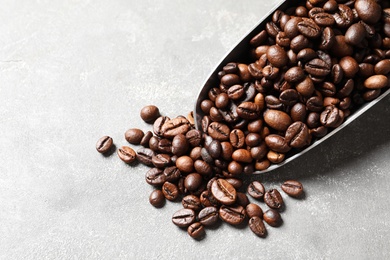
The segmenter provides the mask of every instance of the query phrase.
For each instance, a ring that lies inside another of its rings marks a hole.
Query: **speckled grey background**
[[[300,180],[306,188],[306,198],[297,200],[285,196],[286,208],[282,215],[285,224],[278,228],[268,227],[268,238],[256,238],[248,228],[237,228],[224,224],[217,229],[208,230],[205,240],[197,242],[171,223],[171,214],[181,207],[180,203],[168,203],[160,210],[148,205],[148,196],[152,188],[144,182],[145,166],[132,167],[124,164],[114,155],[105,158],[95,151],[95,143],[103,134],[112,136],[117,146],[126,144],[123,134],[128,128],[138,127],[148,131],[149,127],[138,116],[140,108],[148,104],[157,104],[164,115],[174,116],[192,111],[196,94],[208,74],[223,56],[277,1],[192,0],[188,1],[170,0],[153,1],[149,0],[68,0],[2,0],[0,11],[0,259],[267,259],[390,259],[390,204],[389,200],[390,170],[390,97],[386,98],[341,132],[299,159],[274,172],[251,178],[263,181],[267,188],[278,187],[282,181],[291,178]]]

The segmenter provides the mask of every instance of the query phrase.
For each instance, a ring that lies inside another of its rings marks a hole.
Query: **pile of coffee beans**
[[[202,131],[214,139],[223,142],[229,141],[240,158],[229,164],[232,172],[240,172],[245,165],[250,165],[258,171],[264,170],[272,164],[276,164],[297,153],[342,124],[346,118],[364,103],[374,100],[390,86],[390,1],[372,0],[328,0],[310,0],[284,11],[276,10],[263,29],[249,41],[248,57],[242,58],[251,62],[233,62],[226,64],[218,74],[219,82],[209,90],[208,95],[200,104],[200,109],[204,115],[202,119]]]
[[[281,212],[286,205],[278,188],[265,188],[262,182],[254,181],[244,188],[244,176],[266,169],[273,163],[280,163],[288,156],[308,146],[315,140],[324,136],[338,126],[361,105],[374,99],[390,86],[390,2],[382,0],[309,0],[296,3],[294,8],[275,11],[263,29],[248,42],[252,49],[248,50],[250,62],[230,62],[218,73],[219,84],[211,88],[206,99],[199,104],[204,114],[201,129],[196,129],[193,114],[171,118],[162,115],[156,106],[150,105],[142,108],[140,115],[145,122],[153,125],[150,131],[132,128],[125,132],[125,140],[132,145],[142,145],[136,150],[128,145],[118,148],[117,155],[123,161],[130,164],[138,162],[151,167],[145,174],[145,181],[155,188],[148,199],[154,207],[162,207],[166,201],[181,201],[183,208],[173,214],[172,222],[179,227],[185,228],[190,236],[197,239],[204,238],[205,229],[222,220],[231,225],[248,225],[251,231],[259,237],[266,237],[266,224],[274,228],[282,224]],[[301,198],[304,192],[302,184],[294,180],[287,180],[281,186],[281,190],[290,197]],[[97,152],[106,153],[113,149],[113,139],[105,135],[96,144]],[[264,203],[267,208],[264,212],[259,203]],[[247,194],[257,202],[251,203]]]

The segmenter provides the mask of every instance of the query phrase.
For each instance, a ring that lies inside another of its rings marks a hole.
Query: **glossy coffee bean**
[[[214,181],[213,182],[211,186],[211,192],[214,198],[219,202],[224,205],[233,205],[236,200],[236,191],[235,189],[230,183],[223,179],[218,179]]]
[[[96,149],[98,152],[103,154],[108,152],[109,151],[110,151],[113,146],[113,139],[111,137],[107,136],[103,136],[97,141],[96,145]]]
[[[166,177],[163,170],[158,168],[151,168],[151,169],[147,171],[145,175],[145,179],[148,184],[156,186],[160,186],[164,184],[166,181]]]
[[[375,74],[382,75],[388,75],[390,72],[390,59],[386,59],[382,60],[377,63],[376,63],[374,68]]]
[[[257,217],[262,218],[263,216],[263,212],[260,206],[256,204],[252,203],[251,203],[247,205],[245,209],[248,217],[251,218],[257,216]]]
[[[190,156],[184,155],[184,156],[180,156],[176,161],[176,167],[182,172],[186,173],[190,173],[192,172],[194,168],[194,163]]]
[[[266,228],[263,222],[262,218],[258,217],[259,216],[254,216],[249,219],[249,226],[251,231],[255,234],[260,237],[265,237],[267,233],[266,230]]]
[[[302,195],[303,193],[303,186],[300,182],[293,180],[287,180],[281,185],[281,189],[288,195],[294,197],[298,197]]]
[[[321,114],[320,117],[320,122],[326,127],[335,127],[339,120],[340,119],[339,110],[336,106],[327,106]]]
[[[257,119],[259,116],[261,111],[259,106],[256,104],[252,102],[243,102],[238,106],[236,111],[237,111],[238,116],[239,116],[244,119],[252,120],[253,119]]]
[[[163,185],[162,187],[162,191],[165,198],[171,201],[175,201],[178,197],[179,196],[179,192],[178,187],[174,184],[166,181]]]
[[[347,78],[354,78],[356,74],[359,70],[359,66],[356,60],[353,58],[349,56],[344,56],[346,57],[341,58],[339,62],[339,64],[341,67],[344,73],[344,76]]]
[[[195,212],[191,209],[187,209],[183,208],[185,209],[181,209],[175,212],[172,217],[172,222],[176,225],[180,227],[187,227],[191,225],[195,220],[196,216]]]
[[[224,124],[217,122],[212,122],[208,127],[208,129],[207,130],[209,135],[214,139],[221,141],[227,141],[229,138],[230,130],[228,126]]]
[[[247,191],[250,196],[256,199],[261,199],[264,197],[265,191],[264,187],[262,183],[258,181],[254,181],[250,183],[247,188]]]
[[[283,131],[285,131],[292,122],[291,117],[286,113],[282,111],[270,109],[264,113],[264,120],[268,125],[276,130]]]
[[[153,105],[149,105],[144,107],[143,107],[140,112],[140,115],[143,120],[148,123],[153,123],[156,119],[160,117],[160,113],[158,107],[157,107]]]
[[[284,49],[281,47],[277,45],[271,45],[267,50],[266,54],[269,61],[272,65],[278,68],[284,67],[287,63],[288,61],[288,57]]]
[[[264,202],[271,208],[275,209],[279,209],[282,207],[283,203],[283,199],[278,190],[274,189],[271,189],[264,194]]]
[[[320,36],[321,30],[319,26],[311,19],[304,19],[303,21],[299,22],[297,26],[300,33],[306,37],[311,38],[316,38]]]
[[[190,124],[188,120],[186,118],[182,117],[176,117],[178,118],[171,119],[165,122],[164,123],[161,127],[161,134],[166,138],[172,138],[177,135],[182,134],[186,134],[190,129]]]
[[[298,121],[291,124],[286,131],[285,138],[285,140],[290,147],[297,148],[301,148],[310,144],[311,139],[307,125],[300,121]]]
[[[211,226],[215,225],[218,221],[219,219],[219,215],[217,207],[211,206],[210,206],[202,209],[199,213],[197,218],[200,223],[205,226]]]
[[[139,159],[135,151],[130,147],[126,146],[122,146],[117,152],[119,158],[124,162],[129,164],[135,162],[137,158]]]
[[[269,225],[273,227],[277,227],[281,225],[282,223],[282,219],[280,213],[276,210],[271,208],[264,212],[263,216],[263,220]]]
[[[171,144],[171,150],[174,155],[181,156],[185,154],[189,148],[189,142],[185,135],[181,134],[179,134],[174,137]]]
[[[203,178],[202,177],[199,173],[190,173],[192,174],[188,174],[185,178],[184,183],[185,188],[190,191],[194,191],[198,189],[201,186]]]
[[[374,0],[356,0],[354,6],[360,19],[369,24],[374,24],[378,22],[381,17],[381,13],[382,11],[380,5]]]
[[[149,201],[151,205],[158,208],[163,206],[165,202],[165,198],[163,192],[161,190],[157,189],[152,191],[149,197]]]
[[[199,211],[201,208],[202,206],[199,197],[198,197],[194,195],[188,195],[182,198],[182,204],[184,208],[194,209],[192,210],[196,211]]]
[[[276,152],[283,153],[287,153],[291,148],[284,137],[277,134],[271,134],[267,136],[266,135],[265,141],[266,145],[272,150]]]
[[[155,135],[161,137],[162,135],[162,126],[171,118],[164,116],[160,116],[154,121],[153,126],[153,131]]]
[[[155,167],[160,168],[164,168],[168,166],[172,163],[171,158],[172,157],[167,154],[156,154],[152,156],[152,162]]]
[[[389,85],[389,80],[386,76],[382,75],[373,75],[365,80],[364,82],[364,86],[369,89],[380,89],[385,87]]]
[[[222,205],[219,210],[219,215],[222,220],[227,223],[233,225],[237,225],[241,224],[244,220],[246,216],[246,215],[244,207],[237,205],[239,206],[230,206]]]
[[[169,166],[171,167],[166,167],[163,171],[164,176],[165,174],[166,181],[173,182],[177,182],[175,181],[179,180],[181,174],[179,170],[176,166]]]
[[[137,150],[137,160],[143,164],[149,166],[153,166],[152,158],[156,153],[152,150],[148,148],[141,148]]]
[[[204,226],[200,223],[198,222],[194,222],[196,223],[192,223],[187,229],[187,232],[192,238],[197,239],[202,239],[205,235],[206,234]]]
[[[356,46],[360,44],[362,42],[366,35],[366,31],[364,26],[360,23],[355,23],[348,28],[345,34],[345,39],[346,43],[352,45]]]

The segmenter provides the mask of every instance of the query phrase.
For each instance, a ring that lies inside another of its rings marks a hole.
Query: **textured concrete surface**
[[[292,178],[300,180],[305,185],[306,195],[301,201],[284,196],[287,207],[282,214],[285,223],[279,228],[268,227],[268,236],[265,240],[255,237],[248,228],[241,229],[222,224],[219,228],[208,230],[205,240],[197,242],[171,223],[171,214],[181,207],[180,203],[167,203],[163,209],[156,209],[148,204],[148,196],[152,188],[144,182],[145,166],[132,167],[124,164],[114,155],[105,158],[95,151],[95,143],[103,134],[112,136],[117,146],[126,144],[123,134],[130,127],[150,128],[138,116],[140,108],[148,104],[157,104],[164,115],[174,116],[192,111],[198,89],[208,74],[228,50],[275,4],[276,0],[239,2],[231,0],[195,1],[163,0],[159,1],[143,0],[54,1],[50,0],[3,0],[0,14],[0,259],[274,259],[390,259],[390,203],[388,198],[390,179],[390,97],[386,98],[341,132],[298,160],[274,172],[251,178],[262,180],[267,188],[278,187],[282,181]]]

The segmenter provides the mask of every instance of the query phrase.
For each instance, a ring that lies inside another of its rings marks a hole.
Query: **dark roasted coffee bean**
[[[354,6],[357,12],[360,19],[369,24],[374,24],[378,22],[381,17],[382,10],[380,5],[374,0],[356,0]]]
[[[164,184],[166,180],[166,177],[163,170],[158,168],[153,168],[146,172],[145,178],[147,183],[151,185],[154,185],[159,186]]]
[[[228,182],[233,186],[236,190],[242,187],[243,183],[242,180],[235,178],[226,178],[228,179],[224,179]]]
[[[171,167],[166,167],[163,171],[164,176],[165,174],[166,181],[172,182],[176,182],[180,177],[181,174],[179,170],[176,166],[169,166]]]
[[[158,208],[163,206],[165,202],[165,198],[163,192],[161,191],[162,190],[156,189],[152,191],[149,197],[149,201],[151,205]]]
[[[300,103],[296,103],[291,109],[290,111],[290,115],[292,119],[292,121],[296,122],[297,121],[305,121],[306,117],[306,107],[304,104]]]
[[[241,224],[244,220],[246,216],[245,210],[244,207],[240,206],[241,205],[235,206],[230,206],[222,205],[219,210],[219,215],[222,220],[227,223],[233,225],[237,225]]]
[[[227,64],[223,67],[223,70],[226,74],[233,73],[233,74],[237,72],[238,68],[237,67],[237,63],[231,62]]]
[[[213,108],[214,104],[211,100],[207,99],[206,99],[202,101],[200,105],[201,110],[206,114],[209,114],[209,112],[212,106]]]
[[[204,225],[205,226],[211,226],[216,224],[219,218],[218,210],[217,208],[213,206],[208,206],[210,207],[206,207],[201,210],[198,215],[198,221]]]
[[[283,29],[287,36],[288,37],[291,39],[295,37],[299,34],[298,25],[299,22],[302,21],[302,18],[298,17],[292,17],[291,19],[287,21],[287,22],[283,28]]]
[[[335,41],[331,49],[330,50],[331,53],[337,57],[352,56],[353,54],[353,46],[346,43],[344,35],[336,35],[334,38]]]
[[[148,147],[152,150],[156,152],[159,150],[159,143],[160,139],[158,137],[154,136],[152,136],[149,141],[149,143]],[[147,148],[146,146],[145,148]]]
[[[171,140],[170,140],[166,138],[163,138],[158,141],[158,143],[157,148],[158,152],[164,153],[168,153],[167,154],[172,152],[172,144]]]
[[[241,98],[245,93],[244,86],[242,85],[234,85],[229,88],[227,93],[228,97],[229,98],[233,100],[237,100]]]
[[[164,168],[168,166],[172,163],[171,161],[171,157],[167,154],[156,154],[152,156],[152,162],[155,167],[160,168]]]
[[[327,13],[323,12],[325,13],[318,13],[314,15],[313,19],[315,23],[319,26],[324,27],[333,26],[333,25],[335,22],[335,20],[331,14]]]
[[[388,75],[390,72],[390,59],[385,59],[380,61],[375,65],[374,69],[375,73],[375,74],[382,75]]]
[[[335,127],[337,123],[338,123],[340,118],[339,113],[339,109],[335,106],[327,106],[321,114],[320,116],[320,120],[323,126],[324,125],[326,127]]]
[[[354,80],[352,79],[348,79],[344,84],[344,86],[338,91],[337,96],[337,97],[341,98],[349,96],[354,89]]]
[[[254,47],[256,47],[264,43],[268,37],[267,31],[263,30],[261,32],[256,35],[250,40],[250,44]]]
[[[263,73],[264,78],[266,78],[268,80],[273,80],[277,78],[279,74],[279,68],[271,66],[272,65],[268,65],[264,67],[262,71]]]
[[[317,96],[313,96],[307,100],[306,105],[307,109],[314,112],[318,112],[322,111],[323,107],[323,99]]]
[[[265,102],[267,107],[271,109],[281,110],[283,107],[283,103],[276,97],[272,95],[267,95],[265,98]]]
[[[246,135],[245,140],[245,144],[249,147],[254,147],[260,145],[262,139],[260,135],[256,133],[250,133]]]
[[[175,212],[172,217],[172,222],[176,225],[180,227],[187,227],[192,224],[195,220],[196,216],[194,211],[192,209],[188,209],[184,208]]]
[[[237,162],[242,163],[251,163],[252,161],[251,152],[246,149],[241,148],[236,150],[235,150],[232,155],[232,159]]]
[[[230,132],[229,137],[229,138],[231,145],[235,148],[241,148],[244,146],[245,142],[245,135],[243,131],[239,129],[234,129]]]
[[[219,202],[224,205],[232,205],[236,200],[236,191],[235,189],[230,183],[223,179],[217,179],[212,183],[211,188],[211,192],[214,198]]]
[[[295,180],[286,180],[281,186],[282,190],[288,195],[294,197],[298,197],[302,195],[303,193],[303,185],[299,182]]]
[[[248,198],[245,193],[239,192],[237,192],[236,204],[245,207],[250,203]]]
[[[306,122],[309,128],[315,128],[320,126],[321,125],[320,121],[320,117],[319,113],[315,112],[312,112],[308,114],[307,120]]]
[[[283,203],[283,199],[278,190],[274,189],[271,189],[264,194],[264,202],[271,208],[275,209],[279,209],[282,207]]]
[[[263,212],[260,206],[256,204],[252,203],[251,203],[247,205],[245,209],[246,211],[247,216],[250,218],[255,217],[255,216],[261,218],[263,217]]]
[[[297,55],[297,60],[305,63],[315,58],[317,58],[317,54],[313,49],[309,48],[305,48],[305,49],[300,50]]]
[[[230,142],[221,142],[221,155],[222,159],[229,161],[231,160],[231,156],[233,152],[233,147]]]
[[[296,53],[297,53],[303,49],[308,48],[310,47],[310,43],[309,39],[305,37],[306,36],[300,34],[292,39],[290,43],[290,48]]]
[[[276,210],[271,208],[264,212],[263,216],[263,220],[269,225],[273,227],[277,227],[281,225],[282,223],[282,219],[280,213]]]
[[[306,37],[311,38],[316,38],[320,36],[321,30],[319,26],[311,19],[303,19],[303,21],[299,22],[297,26],[300,33]]]
[[[339,64],[334,64],[331,71],[331,77],[334,84],[339,84],[342,80],[344,76],[344,74],[343,70]]]
[[[254,181],[250,183],[247,188],[247,191],[250,196],[256,199],[261,199],[264,197],[265,191],[264,187],[262,183],[258,181]]]
[[[286,48],[290,46],[290,39],[285,32],[280,31],[276,36],[276,44],[282,47],[285,47]]]
[[[310,129],[310,133],[315,137],[316,137],[320,138],[324,136],[328,133],[328,128],[323,126],[320,126],[312,129]]]
[[[272,65],[279,68],[284,67],[288,62],[288,57],[284,49],[281,47],[277,45],[271,45],[267,50],[267,58]]]
[[[297,66],[293,67],[291,67],[291,68],[287,70],[284,76],[284,79],[289,82],[292,83],[296,83],[300,82],[305,78],[305,74],[303,69],[301,67]]]
[[[212,122],[208,127],[208,134],[214,139],[221,141],[227,141],[229,138],[230,130],[228,126],[224,124],[217,122]]]
[[[96,149],[99,153],[103,153],[103,154],[108,152],[109,151],[110,151],[113,146],[113,139],[111,137],[107,136],[103,136],[97,141],[96,145]]]
[[[270,109],[264,113],[264,120],[268,125],[276,130],[281,131],[285,131],[292,122],[290,116],[286,113],[282,111]]]
[[[184,155],[177,158],[176,162],[176,166],[180,171],[181,172],[186,173],[190,173],[192,172],[194,168],[194,163],[190,156]]]
[[[154,134],[160,137],[162,136],[162,127],[166,121],[170,120],[170,118],[165,116],[161,116],[154,121],[153,126],[153,130]]]
[[[379,89],[371,89],[373,90],[369,90],[365,92],[364,92],[362,96],[365,101],[371,101],[375,99],[381,94],[381,90]]]
[[[258,119],[253,121],[252,121],[248,123],[247,128],[249,132],[254,133],[259,133],[261,130],[263,126],[263,121],[262,119]]]
[[[262,142],[259,146],[252,147],[250,150],[251,157],[255,160],[260,160],[264,158],[268,151],[268,149],[265,143],[266,142]]]
[[[186,189],[190,191],[194,191],[198,189],[201,185],[203,180],[201,175],[198,173],[191,173],[186,176],[184,180],[184,185]]]
[[[186,137],[188,141],[191,146],[195,147],[199,146],[202,140],[202,136],[200,131],[196,129],[192,129],[188,131],[185,136]]]
[[[250,120],[255,119],[257,119],[259,116],[261,111],[259,106],[256,104],[252,102],[242,102],[237,108],[237,114],[242,118]]]
[[[222,151],[221,142],[217,140],[213,140],[208,147],[208,151],[211,156],[212,157],[216,159],[220,157]]]
[[[324,11],[331,13],[335,12],[337,10],[337,6],[338,4],[336,0],[330,0],[326,2],[325,3],[323,6]]]
[[[123,162],[128,163],[133,163],[137,158],[139,159],[134,150],[130,147],[126,146],[122,146],[117,152],[118,156]]]
[[[341,67],[344,73],[344,76],[347,78],[354,78],[356,74],[359,70],[359,65],[356,60],[352,57],[348,56],[344,56],[346,57],[341,58],[339,62],[339,64]]]
[[[220,110],[215,107],[212,107],[210,110],[209,115],[212,121],[219,122],[223,120],[223,117],[221,113],[220,114]]]
[[[208,163],[203,160],[198,160],[194,161],[194,167],[197,173],[198,173],[204,176],[211,176],[212,172],[212,169],[209,163]]]
[[[152,137],[153,137],[153,133],[151,131],[147,131],[143,137],[140,142],[140,144],[146,148],[150,147],[149,146],[149,142]]]
[[[323,8],[317,7],[313,7],[312,9],[311,7],[308,13],[308,17],[312,19],[316,16],[315,15],[322,13],[326,12],[325,11]]]
[[[179,191],[176,185],[172,183],[166,181],[163,185],[162,187],[162,191],[164,195],[165,198],[171,201],[175,201],[178,197],[179,195]]]
[[[323,77],[327,76],[330,72],[330,68],[328,64],[326,64],[326,62],[321,59],[317,58],[314,59],[305,64],[305,70],[310,74],[316,77]]]
[[[366,35],[366,30],[364,26],[360,23],[355,23],[349,27],[345,34],[345,39],[346,43],[352,45],[356,46],[360,44],[362,42]]]
[[[352,10],[347,6],[339,3],[337,12],[333,15],[335,20],[336,25],[341,28],[346,28],[350,26],[353,22],[353,18],[354,18]]]
[[[249,226],[252,232],[258,236],[261,237],[265,237],[267,233],[266,230],[266,228],[263,222],[262,218],[258,217],[259,216],[255,216],[249,219]]]
[[[297,84],[295,88],[302,96],[307,97],[311,96],[315,90],[314,84],[311,78],[310,77],[306,77],[305,79]]]
[[[324,50],[328,50],[332,48],[334,46],[335,42],[335,38],[334,31],[329,27],[327,27],[323,29],[321,35],[321,40],[319,45],[319,49]]]
[[[276,152],[283,153],[284,153],[288,152],[291,148],[286,141],[284,137],[276,134],[271,134],[265,137],[265,142],[270,149]]]
[[[294,89],[287,89],[283,91],[282,91],[279,96],[279,100],[285,105],[290,107],[294,105],[294,104],[298,102],[299,96],[298,92]]]
[[[140,112],[140,116],[144,121],[148,123],[153,123],[159,116],[160,118],[160,113],[158,107],[157,107],[153,105],[149,105],[144,107],[143,107]]]
[[[227,86],[229,87],[239,83],[240,81],[240,79],[238,75],[234,74],[228,74],[224,75],[221,79],[221,82],[222,84]]]
[[[311,140],[308,127],[303,122],[299,121],[298,121],[291,124],[286,131],[285,137],[285,141],[287,142],[290,147],[297,148],[301,148],[305,146],[309,145]]]
[[[209,164],[213,164],[214,160],[214,159],[209,153],[205,147],[201,148],[201,157],[205,162]]]
[[[187,151],[189,147],[189,143],[188,140],[185,135],[181,134],[179,134],[174,137],[172,141],[172,146],[171,150],[174,155],[180,156],[184,155]]]
[[[227,93],[221,93],[216,97],[215,104],[216,108],[222,109],[220,108],[225,108],[229,103],[230,102],[229,97]]]
[[[130,128],[132,129],[128,129],[125,133],[125,138],[129,143],[139,145],[141,141],[144,136],[144,132],[140,129],[136,128]]]
[[[255,63],[252,63],[248,65],[248,72],[250,73],[251,77],[255,78],[256,79],[261,79],[263,77],[262,68],[259,64]]]
[[[335,85],[333,83],[329,82],[325,81],[327,82],[323,82],[317,87],[318,91],[324,96],[330,97],[335,95],[337,90]]]
[[[279,31],[280,33],[280,29],[275,23],[271,22],[267,22],[269,23],[266,23],[265,27],[268,34],[270,36],[274,38],[275,38],[278,33]]]
[[[198,222],[194,222],[196,223],[192,223],[187,229],[187,232],[192,238],[197,239],[201,239],[206,235],[204,226],[200,223]]]
[[[182,204],[184,208],[194,209],[192,210],[197,211],[201,209],[201,203],[199,197],[198,197],[194,195],[188,195],[182,198]]]

